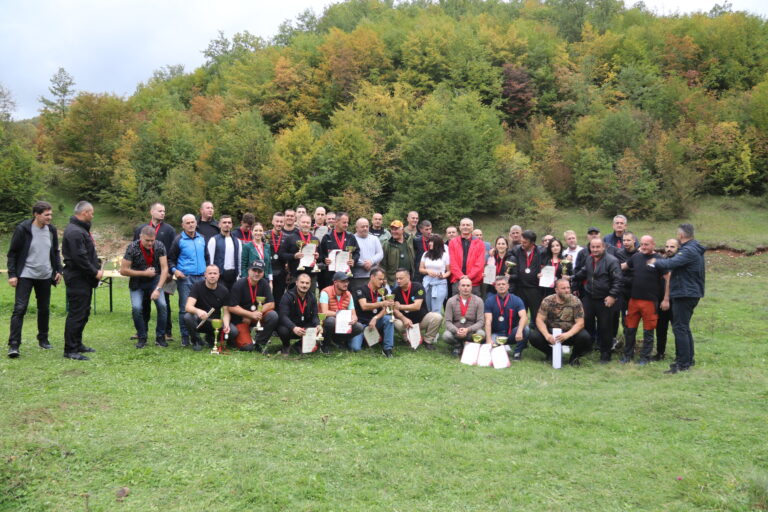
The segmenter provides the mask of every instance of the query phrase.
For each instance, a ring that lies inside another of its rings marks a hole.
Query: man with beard
[[[275,212],[272,217],[272,224],[273,228],[266,233],[266,241],[269,245],[272,259],[272,276],[273,292],[276,302],[279,303],[286,289],[287,276],[286,263],[285,259],[281,257],[280,253],[287,238],[282,229],[284,225],[284,214],[281,212]]]
[[[243,330],[252,334],[242,343],[239,338],[231,338],[242,351],[254,351],[262,352],[268,343],[279,321],[275,306],[275,302],[268,281],[265,277],[265,266],[263,262],[254,259],[248,270],[248,276],[238,280],[230,291],[228,304],[233,323],[238,327],[238,334]],[[260,310],[257,297],[264,297]],[[255,343],[252,343],[253,333],[255,333]],[[262,328],[258,331],[259,322]]]
[[[319,312],[327,315],[323,323],[323,330],[325,334],[325,342],[321,346],[321,351],[329,354],[329,345],[345,346],[354,337],[363,333],[364,326],[358,322],[352,293],[348,290],[350,279],[345,272],[336,272],[333,277],[333,284],[321,291],[319,301]],[[336,333],[336,317],[339,311],[350,310],[351,314],[350,331],[346,333]]]
[[[319,284],[321,288],[325,288],[331,284],[334,271],[328,270],[327,266],[331,264],[331,251],[338,250],[349,252],[348,265],[351,270],[357,264],[360,254],[359,246],[355,237],[352,233],[347,232],[349,221],[348,213],[340,212],[336,214],[336,219],[334,230],[327,234],[320,243],[319,254],[320,252],[320,259],[326,264],[326,270],[322,272]]]
[[[279,324],[277,331],[282,343],[281,355],[288,356],[291,348],[290,341],[294,339],[301,339],[306,333],[306,328],[316,327],[318,335],[323,331],[319,321],[317,303],[313,294],[309,293],[312,281],[307,273],[300,273],[297,278],[295,287],[285,292],[279,306]]]
[[[385,272],[386,278],[389,285],[393,287],[395,280],[395,274],[398,268],[403,268],[412,272],[417,268],[413,249],[413,245],[405,236],[403,223],[399,220],[393,220],[390,224],[391,237],[386,242],[382,244],[383,257],[381,261],[381,266]]]
[[[657,348],[653,360],[658,361],[664,360],[666,355],[665,352],[667,343],[669,326],[672,320],[672,315],[670,293],[670,282],[671,272],[664,273],[664,294],[658,312],[658,319],[656,333]],[[680,245],[678,239],[673,238],[666,240],[662,258],[671,258],[678,252]]]

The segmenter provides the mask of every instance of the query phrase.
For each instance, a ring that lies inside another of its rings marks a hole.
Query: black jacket
[[[303,328],[319,326],[318,306],[314,296],[310,291],[305,295],[306,304],[306,308],[303,315],[304,321],[300,320],[302,315],[298,303],[298,293],[295,287],[285,292],[280,302],[278,309],[280,324],[291,330],[297,326]]]
[[[72,216],[68,225],[64,231],[62,245],[62,255],[64,259],[64,276],[65,282],[69,287],[74,282],[81,281],[93,287],[97,286],[99,282],[96,275],[101,268],[90,232],[91,225]]]
[[[32,239],[32,230],[31,232],[32,219],[27,219],[19,224],[15,229],[12,237],[7,255],[7,265],[9,278],[17,278],[22,272],[25,266]],[[51,243],[50,260],[54,275],[62,272],[62,267],[59,250],[57,230],[52,224],[48,225],[51,236]]]
[[[510,283],[516,291],[522,288],[538,288],[539,282],[538,274],[542,266],[545,256],[543,248],[539,246],[533,246],[533,254],[530,261],[530,266],[528,266],[528,257],[522,246],[518,246],[511,251],[512,256],[508,259],[516,264],[511,271]],[[524,271],[527,267],[531,271],[527,273]]]
[[[622,289],[623,279],[619,264],[617,259],[606,252],[593,268],[591,255],[574,277],[578,281],[587,280],[584,289],[586,296],[595,299],[602,299],[608,296],[619,298]]]
[[[670,259],[656,259],[656,268],[662,271],[672,271],[670,282],[670,298],[699,298],[704,297],[705,281],[705,265],[704,254],[706,249],[697,240],[693,239],[682,244],[679,251]]]

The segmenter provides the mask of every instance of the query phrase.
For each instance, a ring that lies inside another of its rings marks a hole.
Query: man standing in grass
[[[144,314],[143,305],[146,300],[155,302],[157,312],[156,337],[155,341],[158,346],[167,347],[168,344],[165,339],[167,311],[163,286],[168,276],[168,267],[165,245],[156,239],[155,229],[147,224],[141,231],[139,240],[134,241],[128,246],[121,262],[120,274],[129,277],[129,287],[133,321],[137,334],[136,348],[140,349],[146,346],[148,335],[148,323]]]
[[[648,265],[653,265],[660,271],[672,271],[670,282],[670,295],[672,302],[672,326],[675,337],[676,355],[676,360],[665,373],[673,374],[688,370],[695,364],[694,353],[694,341],[690,327],[690,322],[695,308],[700,300],[704,296],[705,278],[705,266],[704,255],[705,249],[694,237],[694,228],[691,224],[685,223],[679,225],[677,233],[680,244],[680,249],[673,257],[666,259],[659,259],[655,258],[648,261]]]
[[[208,254],[205,247],[205,239],[196,229],[197,223],[193,214],[187,214],[182,217],[182,231],[175,239],[168,252],[168,259],[170,270],[176,280],[179,304],[179,324],[182,337],[181,346],[190,346],[189,335],[185,321],[185,314],[187,299],[193,286],[198,282],[202,282],[208,260]]]
[[[653,358],[656,361],[664,360],[667,354],[665,354],[667,342],[669,326],[672,320],[672,315],[670,293],[670,284],[671,272],[667,272],[664,276],[664,292],[658,313],[658,319],[656,331],[656,353]],[[673,257],[679,249],[679,241],[675,238],[666,240],[662,258],[669,258]]]
[[[19,349],[22,339],[22,325],[32,291],[34,288],[37,302],[38,338],[39,346],[44,349],[52,348],[48,338],[51,285],[60,283],[62,269],[56,228],[52,224],[52,206],[47,202],[39,201],[32,208],[33,218],[23,221],[16,227],[11,240],[7,257],[9,285],[15,289],[15,300],[13,312],[11,317],[8,356],[16,359],[20,354]]]
[[[75,360],[89,360],[81,353],[96,352],[93,348],[85,346],[82,340],[84,328],[88,321],[93,290],[99,283],[103,275],[100,262],[97,256],[94,241],[90,231],[94,213],[94,209],[90,202],[82,201],[75,206],[74,213],[63,235],[62,250],[64,261],[64,280],[67,287],[66,293],[68,308],[64,336],[64,357]]]

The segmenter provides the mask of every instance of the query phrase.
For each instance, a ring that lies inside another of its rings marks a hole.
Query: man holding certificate
[[[299,230],[294,234],[287,235],[281,249],[281,258],[288,263],[288,271],[294,282],[300,272],[310,272],[317,268],[317,264],[318,254],[317,250],[319,243],[318,239],[311,234],[311,218],[305,214],[300,217],[298,223]]]
[[[363,333],[363,325],[357,321],[353,296],[348,289],[350,280],[349,276],[343,272],[336,272],[333,277],[333,285],[327,287],[321,291],[319,301],[319,310],[321,315],[326,315],[323,324],[323,330],[326,334],[327,342],[320,347],[323,352],[327,353],[329,344],[334,343],[339,346],[345,345],[353,337]]]
[[[509,293],[509,283],[506,276],[497,276],[494,285],[497,294],[490,294],[485,303],[485,322],[486,344],[498,343],[498,338],[503,337],[509,340],[513,339],[516,341],[512,361],[520,361],[529,335],[528,320],[525,306],[522,300],[514,294]]]
[[[472,341],[472,335],[477,334],[485,337],[484,327],[484,304],[481,298],[472,293],[472,281],[466,275],[459,279],[459,294],[449,298],[445,307],[445,330],[443,334],[444,339],[452,348],[452,355],[460,356],[465,342]]]
[[[290,354],[290,340],[295,339],[303,340],[304,336],[311,336],[313,332],[308,330],[312,328],[315,334],[320,334],[322,330],[319,320],[317,303],[313,294],[309,293],[312,281],[307,273],[300,273],[297,278],[295,287],[285,292],[280,302],[279,309],[279,318],[280,322],[277,331],[282,343],[282,355],[286,356]],[[301,342],[296,345],[301,353]]]
[[[336,217],[334,229],[323,237],[319,247],[320,257],[327,267],[325,271],[321,273],[319,284],[322,289],[332,284],[332,276],[336,271],[347,272],[356,265],[359,258],[359,247],[355,236],[347,231],[349,220],[348,214],[344,212],[338,212]]]
[[[579,366],[579,358],[588,353],[591,348],[591,337],[584,327],[584,310],[580,301],[571,291],[569,279],[559,279],[555,285],[555,294],[545,297],[542,302],[535,321],[536,329],[530,332],[530,344],[544,353],[548,361],[552,359],[552,346],[558,343],[572,347],[569,363],[573,366]],[[556,336],[556,332],[561,333]]]
[[[394,310],[395,318],[395,330],[404,336],[414,349],[420,344],[411,337],[419,335],[424,343],[427,350],[435,350],[435,344],[442,320],[440,313],[430,312],[427,306],[425,292],[422,284],[411,281],[410,272],[405,269],[399,269],[396,273],[397,286],[392,291],[396,305]],[[419,329],[418,334],[412,330],[418,325]]]

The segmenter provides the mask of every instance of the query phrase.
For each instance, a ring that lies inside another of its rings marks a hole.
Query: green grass
[[[665,376],[662,363],[646,367],[600,366],[591,359],[578,369],[552,370],[532,348],[526,351],[524,361],[505,371],[459,365],[445,350],[413,352],[398,344],[395,359],[387,360],[371,351],[287,358],[238,353],[218,357],[181,349],[176,341],[170,348],[134,349],[128,338],[133,331],[124,280],[117,285],[115,313],[106,311],[106,290],[98,289],[98,312],[87,325],[85,342],[99,350],[88,363],[62,359],[63,289],[55,290],[52,325],[53,351],[40,351],[35,344],[34,306],[28,314],[20,360],[0,359],[0,511],[90,511],[395,510],[409,511],[594,510],[749,510],[765,507],[768,455],[765,433],[768,380],[766,372],[765,320],[768,316],[768,254],[743,259],[709,254],[708,294],[694,315],[697,366],[687,374]],[[7,319],[13,292],[5,285],[0,290],[0,307]],[[126,486],[130,493],[119,502],[115,491]]]
[[[749,253],[768,248],[768,231],[762,228],[768,224],[768,198],[746,197],[735,198],[717,197],[702,197],[689,218],[666,221],[653,221],[629,219],[629,229],[639,236],[648,234],[654,236],[658,245],[662,245],[665,240],[676,236],[676,228],[682,222],[690,222],[695,226],[697,239],[705,245],[711,247],[724,247]],[[552,233],[562,240],[562,233],[568,229],[576,230],[581,246],[586,240],[586,230],[591,226],[599,227],[604,235],[612,232],[612,218],[601,214],[583,209],[560,209],[550,222],[537,221],[530,225],[523,225],[524,229],[533,229],[540,236],[545,233]],[[484,240],[492,242],[498,235],[507,235],[510,225],[516,222],[495,216],[476,218],[476,224],[484,230]]]

